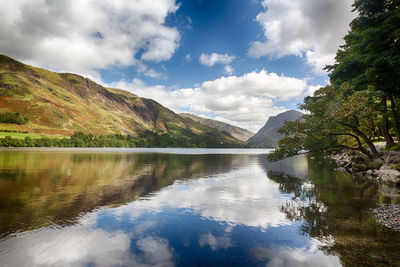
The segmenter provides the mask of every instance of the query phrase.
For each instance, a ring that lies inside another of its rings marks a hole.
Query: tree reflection
[[[329,255],[338,255],[345,266],[400,266],[400,233],[396,232],[377,223],[369,210],[381,202],[399,202],[399,199],[392,199],[382,196],[378,190],[378,185],[364,178],[355,178],[341,172],[332,171],[331,163],[327,159],[319,158],[313,160],[308,157],[308,179],[291,176],[269,170],[268,162],[264,166],[269,178],[279,184],[280,191],[292,197],[282,206],[281,210],[289,220],[302,222],[300,229],[303,234],[317,239],[325,244],[319,248]]]

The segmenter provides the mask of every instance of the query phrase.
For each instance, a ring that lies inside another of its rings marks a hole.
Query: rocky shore
[[[371,160],[366,156],[356,151],[345,151],[340,153],[332,155],[331,158],[335,160],[338,166],[337,170],[345,171],[352,175],[357,176],[361,176],[373,179],[376,179],[383,182],[392,184],[395,186],[400,186],[400,152],[394,151],[383,151],[381,157]]]
[[[394,151],[381,151],[382,156],[376,159],[371,160],[366,156],[356,151],[345,151],[340,153],[332,155],[331,158],[335,160],[338,167],[336,170],[344,171],[354,176],[363,177],[377,181],[379,185],[379,191],[384,195],[391,198],[400,198],[400,152]],[[400,204],[382,204],[373,211],[377,220],[384,225],[397,231],[400,231]]]

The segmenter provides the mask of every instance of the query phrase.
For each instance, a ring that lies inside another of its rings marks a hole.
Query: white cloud
[[[170,59],[179,45],[180,35],[176,28],[164,26],[165,21],[168,14],[176,12],[178,6],[174,0],[156,0],[152,1],[142,0],[125,1],[121,0],[94,0],[74,1],[70,0],[50,1],[7,0],[0,2],[0,49],[2,53],[34,65],[58,70],[94,74],[96,70],[106,68],[111,65],[126,66],[138,63],[136,57],[140,60],[157,62]]]
[[[314,86],[309,86],[307,92],[306,91],[305,96],[313,96],[314,92],[324,86],[320,85],[316,85]]]
[[[166,75],[160,72],[155,71],[154,69],[150,69],[144,64],[140,62],[137,64],[138,68],[138,72],[139,74],[143,74],[145,76],[158,79],[162,77],[165,77]]]
[[[225,68],[225,73],[231,75],[232,75],[234,71],[234,67],[233,69],[230,65],[226,65]]]
[[[161,85],[152,86],[148,86],[142,81],[138,79],[128,82],[123,80],[109,85],[110,86],[128,90],[140,96],[154,99],[163,105],[177,112],[189,111],[193,113],[213,118],[254,131],[258,131],[265,123],[269,116],[275,115],[286,110],[279,102],[300,99],[309,93],[309,87],[305,79],[299,79],[273,73],[268,73],[265,69],[258,72],[254,71],[240,76],[235,76],[221,77],[215,80],[207,81],[193,88],[167,88]]]
[[[188,63],[189,62],[193,59],[192,58],[190,54],[186,54],[185,59]]]
[[[257,14],[256,21],[264,28],[264,33],[265,41],[256,41],[251,44],[248,53],[249,56],[257,58],[267,55],[274,57],[280,57],[288,55],[293,55],[305,57],[307,63],[312,66],[315,72],[321,74],[325,65],[334,63],[334,57],[339,46],[344,43],[343,38],[349,29],[349,24],[356,14],[351,13],[353,0],[339,0],[335,1],[329,0],[264,0],[262,4],[266,11]]]
[[[223,64],[229,64],[237,57],[233,56],[229,56],[228,54],[223,54],[213,53],[209,55],[208,54],[204,54],[202,53],[199,59],[200,63],[209,67],[211,67],[218,63]]]

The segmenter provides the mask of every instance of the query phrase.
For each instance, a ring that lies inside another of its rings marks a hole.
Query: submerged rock
[[[379,187],[378,191],[383,195],[390,198],[400,198],[400,187],[396,186],[393,186],[393,184],[390,184],[382,182],[383,183],[379,183]]]
[[[397,231],[400,231],[400,204],[380,204],[377,208],[373,209],[373,211],[377,220],[384,225],[388,227]]]

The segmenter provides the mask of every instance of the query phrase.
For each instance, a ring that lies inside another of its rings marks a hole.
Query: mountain
[[[142,98],[124,90],[104,87],[87,78],[72,73],[57,73],[45,69],[29,66],[3,55],[0,55],[0,114],[7,115],[16,113],[23,119],[13,124],[0,122],[0,131],[8,130],[22,132],[36,133],[49,136],[71,136],[74,132],[81,131],[85,133],[102,134],[119,134],[137,136],[141,133],[149,131],[159,134],[166,134],[177,137],[184,135],[188,138],[201,136],[206,136],[208,140],[212,139],[219,143],[228,143],[237,144],[242,142],[225,133],[187,118],[182,117],[151,99]],[[202,138],[198,138],[199,143]]]
[[[185,118],[189,118],[204,125],[214,128],[222,132],[226,132],[227,133],[231,136],[241,141],[245,142],[251,137],[255,134],[245,129],[235,126],[219,121],[205,118],[197,116],[193,114],[187,113],[180,113],[179,115]]]
[[[276,147],[278,142],[278,141],[284,136],[277,132],[283,125],[285,121],[294,121],[304,115],[303,113],[293,110],[288,111],[284,112],[277,115],[269,117],[269,118],[264,127],[259,130],[255,135],[248,140],[248,145],[252,146],[267,147]]]

